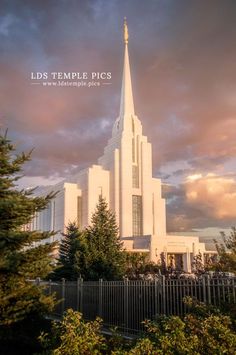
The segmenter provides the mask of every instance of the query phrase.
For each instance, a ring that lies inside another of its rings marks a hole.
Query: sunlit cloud
[[[194,181],[199,179],[202,178],[202,174],[195,174],[187,176],[186,180],[189,181]]]
[[[209,173],[204,177],[199,177],[193,180],[190,180],[184,185],[185,187],[187,203],[192,206],[199,206],[198,208],[205,212],[206,216],[212,217],[217,219],[221,219],[230,220],[234,218],[236,219],[236,180],[232,178],[222,177],[217,176]]]
[[[207,175],[198,174],[190,176],[182,184],[177,187],[169,184],[164,186],[164,194],[167,199],[168,205],[167,213],[168,229],[170,231],[184,231],[193,230],[197,228],[205,228],[209,227],[228,228],[235,224],[236,216],[236,180],[235,175],[223,176],[219,176],[212,173],[205,174]]]

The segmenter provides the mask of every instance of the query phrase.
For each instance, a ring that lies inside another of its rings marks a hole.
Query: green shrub
[[[107,354],[116,355],[155,355],[159,354],[166,355],[211,355],[222,354],[234,355],[236,352],[236,335],[232,327],[231,321],[229,317],[221,314],[218,310],[200,303],[195,302],[190,299],[185,299],[191,309],[191,313],[187,314],[182,320],[179,316],[164,317],[160,317],[153,321],[149,320],[145,321],[146,332],[143,337],[132,341],[123,340],[116,332],[108,339],[101,335],[102,320],[98,318],[92,322],[84,322],[80,313],[68,309],[62,322],[58,323],[54,322],[52,330],[52,335],[44,334],[41,337],[41,342],[45,349],[44,355],[48,354],[59,355]]]
[[[204,354],[214,355],[219,354],[225,354],[232,355],[236,353],[236,335],[232,328],[231,319],[227,316],[223,315],[216,309],[192,300],[189,298],[185,300],[190,308],[191,312],[182,319],[176,316],[166,317],[161,317],[154,321],[145,321],[147,332],[144,339],[139,339],[134,347],[125,354],[129,355],[133,354],[137,355],[146,354],[180,355],[191,354],[191,355]]]
[[[101,334],[101,325],[102,321],[98,318],[92,322],[85,322],[82,318],[81,313],[73,311],[72,309],[68,309],[61,323],[54,321],[53,323],[51,335],[48,333],[44,333],[40,336],[40,340],[45,350],[42,354],[65,355],[79,355],[102,354],[106,349],[106,345],[105,338]]]

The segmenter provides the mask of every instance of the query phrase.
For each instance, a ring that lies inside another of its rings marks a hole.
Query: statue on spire
[[[129,59],[128,48],[128,28],[126,20],[126,18],[124,18],[124,44],[125,42],[124,51],[124,62],[123,71],[122,86],[121,91],[120,112],[120,118],[121,116],[124,124],[125,119],[124,118],[125,116],[130,117],[135,115],[134,110],[133,96],[132,91],[132,87],[130,69]]]
[[[124,19],[124,43],[127,44],[128,44],[128,40],[129,36],[128,33],[128,29],[126,17]]]

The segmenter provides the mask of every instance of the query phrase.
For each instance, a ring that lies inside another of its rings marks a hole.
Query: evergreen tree
[[[215,241],[216,248],[218,253],[218,261],[213,264],[212,268],[216,270],[217,271],[221,271],[232,272],[236,273],[236,227],[232,227],[231,230],[230,235],[227,237],[224,232],[221,232],[221,234],[223,241],[222,243]]]
[[[64,234],[60,244],[59,253],[59,258],[58,260],[59,264],[59,268],[54,272],[53,278],[59,279],[64,278],[68,280],[75,280],[79,277],[85,277],[84,271],[86,268],[87,262],[88,250],[86,238],[85,233],[80,230],[75,222],[69,224],[66,228],[66,233]]]
[[[92,280],[97,280],[101,278],[107,280],[115,280],[119,279],[124,275],[125,267],[125,257],[122,245],[118,235],[118,229],[114,213],[109,210],[105,199],[100,196],[96,209],[91,220],[91,225],[86,230],[89,253],[89,260],[87,260],[86,278]]]
[[[200,252],[193,257],[192,268],[193,272],[198,276],[200,276],[205,273],[206,270],[207,272],[207,267],[206,263],[204,263],[202,254]]]
[[[19,174],[22,169],[22,164],[30,160],[31,153],[27,154],[16,154],[15,149],[5,133],[5,135],[0,133],[0,325],[7,326],[15,324],[29,316],[44,314],[52,309],[54,302],[53,297],[45,295],[42,289],[28,280],[38,277],[45,278],[52,268],[52,254],[55,247],[55,243],[50,243],[41,244],[37,243],[52,236],[52,232],[30,231],[23,227],[30,222],[37,212],[39,212],[46,208],[49,202],[54,195],[52,194],[45,197],[33,197],[33,190],[21,190],[17,189],[16,182],[21,176]]]

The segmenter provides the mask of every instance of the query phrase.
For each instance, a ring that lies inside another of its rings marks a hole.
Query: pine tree
[[[119,279],[124,275],[125,265],[125,257],[121,242],[118,236],[118,229],[114,213],[109,210],[106,200],[100,196],[96,209],[91,220],[91,226],[87,228],[87,237],[90,259],[88,262],[88,268],[86,274],[88,279],[97,280],[101,278],[107,280],[115,280]]]
[[[220,243],[215,240],[215,243],[218,254],[218,261],[212,264],[214,265],[211,267],[217,271],[230,272],[236,273],[236,227],[232,227],[231,230],[230,235],[228,236],[223,232],[221,232],[221,234],[223,241],[224,242]]]
[[[64,278],[68,280],[75,280],[79,277],[84,277],[84,271],[86,267],[86,258],[88,254],[88,251],[86,239],[84,232],[80,231],[80,230],[75,222],[67,224],[69,225],[66,228],[66,233],[61,234],[64,235],[60,244],[59,253],[59,258],[58,260],[59,264],[59,268],[55,272],[53,276],[54,279],[59,279]]]
[[[21,177],[19,174],[24,163],[30,160],[31,153],[27,154],[16,154],[14,146],[7,137],[7,134],[0,134],[0,325],[10,326],[33,315],[42,315],[51,310],[54,304],[53,297],[45,295],[42,289],[28,280],[38,277],[44,278],[52,269],[52,254],[56,245],[47,243],[41,244],[39,242],[48,238],[53,235],[53,232],[30,231],[23,227],[27,225],[32,219],[36,213],[41,211],[46,208],[49,202],[54,195],[51,194],[45,197],[33,197],[33,190],[18,190],[16,184],[17,180]]]
[[[193,272],[198,276],[200,276],[206,272],[207,271],[207,267],[206,263],[204,263],[202,254],[200,252],[193,257],[192,268]]]

